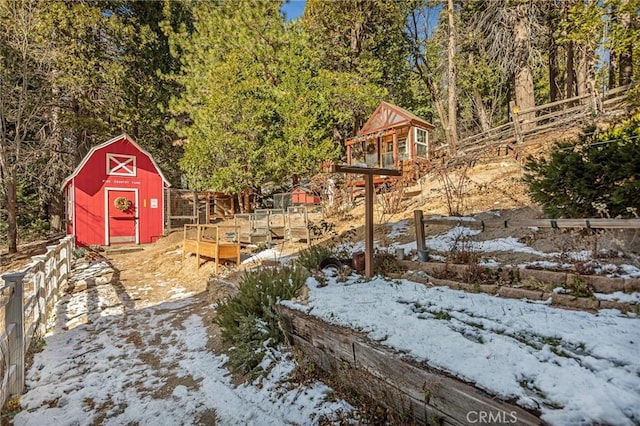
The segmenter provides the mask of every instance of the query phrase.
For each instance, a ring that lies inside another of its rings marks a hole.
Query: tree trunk
[[[51,118],[50,123],[51,133],[49,143],[50,147],[49,152],[49,157],[50,173],[48,178],[47,185],[50,190],[42,196],[47,204],[47,214],[51,230],[58,232],[62,230],[65,210],[64,197],[60,187],[67,170],[63,166],[68,163],[69,158],[63,154],[64,149],[63,138],[60,120],[60,109],[57,105],[53,105],[51,112]],[[52,88],[52,94],[54,99],[59,98],[60,88],[54,84]]]
[[[633,72],[633,55],[632,57],[633,50],[632,45],[628,45],[624,51],[620,53],[619,60],[619,81],[620,87],[631,83]]]
[[[482,132],[487,132],[491,127],[489,116],[487,109],[482,99],[481,95],[477,89],[475,89],[472,96],[472,100],[480,128]]]
[[[587,94],[588,90],[588,64],[587,53],[586,51],[587,47],[583,45],[578,46],[578,58],[576,70],[576,76],[577,96],[581,96]]]
[[[620,87],[631,83],[633,72],[633,45],[631,41],[627,41],[627,44],[621,47],[619,59],[619,81]],[[620,9],[623,10],[619,15],[619,20],[621,25],[624,29],[628,35],[632,30],[632,22],[630,13],[627,10],[629,4],[629,0],[620,0]]]
[[[439,98],[436,100],[434,99],[434,104],[436,108],[436,111],[439,117],[444,133],[446,143],[450,147],[452,146],[451,141],[451,137],[449,124],[446,111],[443,102]],[[435,95],[432,95],[432,99],[435,98]]]
[[[618,86],[616,85],[617,69],[617,53],[612,48],[609,53],[609,58],[608,81],[608,89],[612,89]]]
[[[514,30],[514,43],[516,47],[516,52],[519,62],[515,72],[515,100],[519,110],[521,111],[535,106],[534,88],[533,77],[529,62],[529,48],[531,33],[531,25],[525,4],[518,6],[521,9]],[[535,113],[521,114],[522,120],[529,120],[535,118]],[[534,125],[530,123],[523,125],[523,131],[530,128]]]
[[[567,43],[566,50],[566,60],[565,93],[565,99],[571,98],[576,96],[576,77],[574,65],[574,43],[571,41]]]
[[[244,196],[244,200],[243,201],[245,209],[245,212],[250,213],[252,212],[250,196],[250,191],[249,189],[245,189],[243,192]]]
[[[53,231],[59,232],[63,230],[63,222],[65,210],[64,207],[64,197],[62,191],[55,191],[50,197],[48,208],[48,213],[50,228]]]
[[[554,102],[560,99],[560,88],[558,82],[559,73],[558,60],[558,47],[552,34],[549,38],[548,73],[549,71],[549,83],[550,87],[549,98],[550,102]]]
[[[515,101],[520,111],[535,107],[533,77],[530,68],[528,66],[520,68],[516,73],[515,78]],[[535,113],[520,114],[521,120],[530,120],[535,118]],[[525,123],[522,127],[523,130],[528,130],[534,127],[535,123]]]
[[[447,12],[448,18],[448,30],[449,34],[448,45],[448,69],[447,73],[448,85],[448,125],[450,137],[449,144],[449,151],[452,156],[456,154],[458,140],[457,127],[457,86],[455,62],[455,54],[456,46],[455,33],[454,10],[453,0],[448,0],[448,8]]]
[[[5,185],[7,194],[7,203],[8,225],[7,235],[8,251],[10,253],[17,253],[17,187],[15,175],[10,170],[7,177],[6,175]]]

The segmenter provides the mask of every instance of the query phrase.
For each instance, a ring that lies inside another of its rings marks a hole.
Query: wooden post
[[[171,191],[170,187],[165,189],[166,193],[166,201],[165,199],[166,204],[165,209],[166,213],[166,217],[165,218],[166,222],[165,227],[169,232],[170,233],[172,229],[171,224],[171,217],[172,213],[171,208]]]
[[[373,175],[364,175],[365,179],[365,277],[373,277],[373,197],[374,192],[373,179]]]
[[[195,190],[193,193],[193,201],[194,205],[193,212],[193,223],[195,224],[199,224],[198,204],[198,194]]]
[[[393,166],[395,167],[399,167],[399,156],[398,137],[397,130],[394,129],[392,137],[393,137],[393,143],[392,141],[393,149]]]
[[[206,214],[205,220],[205,224],[210,224],[211,222],[211,217],[210,219],[211,213],[211,199],[213,198],[210,192],[207,192],[205,210],[205,216]],[[215,213],[215,205],[214,207],[214,215]],[[215,200],[214,198],[214,202],[215,204]]]
[[[426,250],[425,237],[423,219],[423,210],[414,210],[414,221],[416,237],[417,248],[418,252]]]
[[[23,272],[4,274],[2,278],[6,286],[10,286],[12,289],[9,301],[5,308],[5,323],[8,331],[11,324],[14,327],[8,335],[8,360],[7,364],[10,369],[14,367],[15,373],[14,380],[10,380],[8,386],[8,392],[12,395],[21,395],[24,389],[25,358],[24,325],[24,298],[23,281],[26,271]]]
[[[364,175],[365,179],[365,277],[373,277],[373,201],[374,193],[373,176],[377,175],[392,176],[402,176],[402,170],[392,169],[371,168],[350,166],[334,165],[332,169],[333,172],[351,174],[357,174]]]
[[[74,246],[74,238],[75,237],[71,236],[66,237],[68,238],[66,244],[66,263],[67,265],[65,283],[65,287],[67,286],[71,272],[73,254]]]
[[[523,141],[522,136],[522,131],[520,123],[519,114],[518,116],[519,109],[517,105],[516,105],[514,101],[510,101],[509,105],[509,109],[512,120],[514,124],[514,129],[517,146],[520,147]]]
[[[196,249],[196,253],[197,269],[201,268],[200,267],[200,249],[201,235],[202,229],[200,225],[197,225]]]

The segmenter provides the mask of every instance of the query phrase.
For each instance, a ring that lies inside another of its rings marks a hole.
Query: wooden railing
[[[480,133],[461,139],[458,145],[457,156],[464,157],[480,155],[486,150],[496,152],[514,150],[526,145],[528,141],[546,134],[568,125],[576,125],[583,126],[585,120],[607,115],[616,114],[622,112],[626,105],[627,93],[634,86],[631,84],[606,91],[602,95],[587,94],[530,108],[519,110],[515,104],[510,104],[511,118],[509,122]],[[447,150],[446,146],[440,149]]]
[[[2,334],[0,338],[0,376],[2,380],[0,390],[0,406],[3,406],[10,395],[20,395],[24,388],[25,366],[25,356],[35,335],[45,335],[48,320],[60,290],[66,286],[70,275],[73,246],[73,237],[65,237],[56,246],[48,246],[46,254],[33,257],[33,262],[20,271],[0,275],[0,310],[4,310],[4,316],[0,315]]]

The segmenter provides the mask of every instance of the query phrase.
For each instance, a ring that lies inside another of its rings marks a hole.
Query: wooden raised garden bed
[[[200,257],[206,257],[214,260],[215,264],[215,273],[218,274],[218,268],[221,260],[234,260],[238,266],[240,263],[240,245],[238,239],[239,234],[238,227],[234,226],[208,225],[184,224],[183,251],[183,259],[187,252],[196,254],[198,269],[200,266]]]

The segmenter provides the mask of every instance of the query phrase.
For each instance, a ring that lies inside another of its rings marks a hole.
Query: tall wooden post
[[[26,271],[22,272],[5,274],[1,277],[5,287],[11,287],[11,295],[8,303],[5,308],[5,323],[7,328],[8,340],[8,368],[14,370],[14,379],[9,381],[8,388],[9,395],[21,395],[24,390],[25,360],[24,321],[24,286],[23,281]]]
[[[169,231],[170,234],[171,230],[171,217],[172,213],[171,208],[171,192],[170,188],[165,188],[165,194],[166,192],[165,201],[166,205],[164,207],[166,216],[165,217],[165,231]]]
[[[373,254],[374,250],[373,245],[373,207],[374,203],[373,198],[374,191],[373,180],[373,175],[365,175],[365,251],[365,276],[369,277],[373,277]]]
[[[398,137],[397,130],[394,130],[393,133],[393,143],[392,141],[393,147],[393,166],[395,167],[399,167],[399,156]]]
[[[403,171],[394,169],[371,168],[350,166],[333,165],[332,172],[351,174],[359,174],[364,175],[365,179],[365,277],[373,277],[373,212],[373,201],[374,193],[373,176],[377,175],[388,176],[401,176]]]
[[[195,224],[199,224],[199,214],[198,207],[199,209],[198,200],[198,194],[195,190],[193,193],[193,201],[194,205],[193,210],[193,215],[194,219],[193,223]]]

